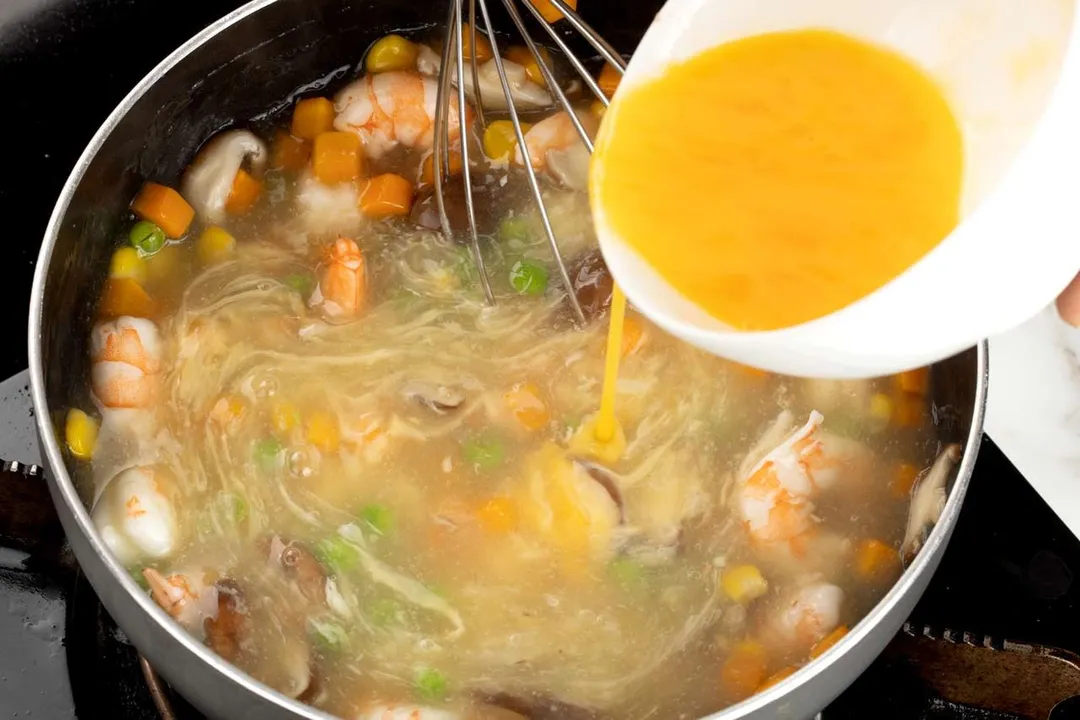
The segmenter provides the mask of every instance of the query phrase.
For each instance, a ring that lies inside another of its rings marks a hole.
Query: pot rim
[[[37,259],[30,300],[28,331],[28,355],[34,415],[50,472],[46,478],[54,486],[53,501],[59,495],[71,511],[79,529],[115,579],[133,599],[175,642],[241,687],[308,720],[333,720],[333,716],[286,696],[249,676],[190,635],[150,598],[106,548],[76,490],[67,469],[46,399],[41,342],[45,285],[59,231],[74,194],[91,163],[106,140],[139,99],[181,61],[227,28],[279,1],[252,0],[204,28],[161,61],[120,102],[95,133],[68,176],[52,212]],[[701,720],[738,720],[780,702],[788,693],[812,681],[817,674],[855,648],[884,620],[937,558],[958,517],[971,478],[982,437],[988,384],[988,344],[984,339],[976,348],[976,382],[973,413],[959,468],[943,512],[923,548],[885,596],[837,644],[781,682],[763,692],[707,716]]]

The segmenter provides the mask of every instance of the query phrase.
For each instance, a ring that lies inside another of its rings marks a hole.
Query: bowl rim
[[[46,398],[42,346],[43,311],[47,277],[60,230],[73,197],[92,161],[121,121],[143,95],[178,64],[226,29],[274,4],[280,0],[251,0],[198,32],[170,54],[142,78],[106,118],[87,145],[66,180],[49,219],[38,255],[31,291],[28,326],[28,359],[35,421],[49,468],[48,478],[54,488],[53,499],[62,498],[80,530],[113,577],[141,609],[177,644],[242,688],[307,720],[333,720],[333,716],[274,690],[225,660],[188,633],[149,597],[110,552],[98,532],[70,477]],[[938,558],[960,512],[980,446],[987,398],[988,368],[988,346],[985,340],[976,345],[976,383],[970,429],[962,450],[963,455],[942,514],[921,551],[883,598],[833,647],[772,688],[706,716],[701,720],[742,718],[782,701],[789,693],[813,680],[821,671],[850,652],[884,620]]]

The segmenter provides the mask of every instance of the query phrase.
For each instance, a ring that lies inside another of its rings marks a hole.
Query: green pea
[[[463,454],[466,460],[479,469],[491,469],[501,465],[505,458],[505,448],[499,439],[489,436],[477,436],[465,442],[463,446]]]
[[[638,562],[628,557],[621,557],[613,560],[608,567],[608,572],[611,578],[619,585],[626,590],[636,590],[644,585],[646,578],[646,569]]]
[[[278,469],[282,464],[284,448],[280,441],[273,437],[269,437],[255,443],[253,450],[253,458],[255,463],[262,472],[270,473]]]
[[[435,669],[429,668],[419,668],[416,672],[414,679],[414,689],[419,697],[425,701],[439,701],[445,699],[447,694],[448,684],[444,675]]]
[[[129,569],[129,573],[135,582],[145,591],[149,592],[151,588],[146,578],[143,574],[143,567],[138,567]]]
[[[383,505],[375,504],[371,504],[364,507],[360,513],[360,517],[369,528],[380,535],[386,536],[392,531],[394,523],[393,513],[390,509]]]
[[[505,242],[514,241],[528,241],[532,239],[534,234],[533,223],[527,216],[521,215],[513,215],[505,218],[500,222],[498,233],[499,239]]]
[[[289,275],[284,278],[284,283],[306,299],[310,296],[314,289],[315,285],[315,281],[313,277],[306,274],[295,273]]]
[[[129,232],[129,240],[132,246],[147,256],[155,254],[165,245],[166,237],[164,231],[154,223],[144,220],[136,223]]]
[[[238,524],[244,522],[248,516],[248,507],[246,501],[237,494],[229,492],[225,492],[217,496],[216,505],[213,511],[214,516],[219,520],[220,524],[226,524],[231,523]]]
[[[359,552],[354,546],[342,538],[335,536],[321,540],[316,546],[316,555],[324,566],[334,571],[346,571],[351,569],[359,563]]]
[[[513,265],[510,271],[510,284],[519,294],[532,295],[541,295],[545,292],[548,282],[548,271],[543,265],[529,260],[520,260]]]
[[[313,618],[308,621],[309,633],[317,647],[324,652],[338,652],[348,644],[348,635],[345,629],[339,624],[331,620],[322,620]]]
[[[248,507],[246,501],[241,497],[234,495],[232,499],[233,518],[236,523],[242,523],[248,518]]]

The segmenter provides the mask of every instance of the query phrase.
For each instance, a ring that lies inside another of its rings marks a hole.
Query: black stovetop
[[[1062,696],[1080,692],[1075,656],[1027,647],[1028,642],[1080,653],[1079,591],[1072,580],[1080,565],[1080,545],[989,439],[984,440],[968,499],[942,565],[907,627],[865,675],[823,713],[824,720],[911,718],[1045,719],[1049,708],[1037,689]],[[203,26],[241,4],[240,0],[186,0],[177,13],[155,0],[0,0],[0,126],[4,161],[0,184],[0,217],[4,219],[8,317],[25,317],[34,261],[53,202],[83,147],[117,102],[152,66]],[[0,474],[0,717],[143,719],[160,718],[133,650],[103,610],[64,547],[43,482]],[[0,459],[38,461],[24,376],[0,385]],[[0,378],[17,374],[27,365],[21,320],[0,359]],[[172,697],[177,718],[195,717],[180,700]]]

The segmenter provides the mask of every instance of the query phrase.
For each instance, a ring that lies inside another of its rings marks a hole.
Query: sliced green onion
[[[548,271],[542,264],[529,260],[520,260],[513,265],[510,271],[510,283],[514,290],[520,294],[531,295],[542,295],[546,290],[548,282]]]
[[[149,256],[155,254],[165,245],[166,237],[164,231],[154,223],[144,220],[136,223],[129,232],[129,241],[131,245],[145,255]]]
[[[359,561],[359,551],[351,544],[342,538],[336,536],[322,539],[316,546],[316,554],[322,564],[329,569],[335,571],[347,571],[356,566]]]
[[[376,504],[371,504],[364,507],[360,512],[360,517],[369,528],[380,535],[385,536],[389,534],[393,529],[394,523],[393,513],[387,506]]]
[[[385,627],[396,622],[401,611],[402,607],[398,602],[390,598],[380,598],[373,603],[370,609],[369,613],[371,621],[376,625],[381,627]]]
[[[416,672],[414,680],[414,688],[418,696],[425,701],[439,701],[445,699],[447,694],[448,684],[444,674],[432,668],[419,668]]]
[[[310,618],[308,622],[310,635],[319,649],[325,652],[338,652],[348,644],[348,634],[341,625],[331,620]]]

